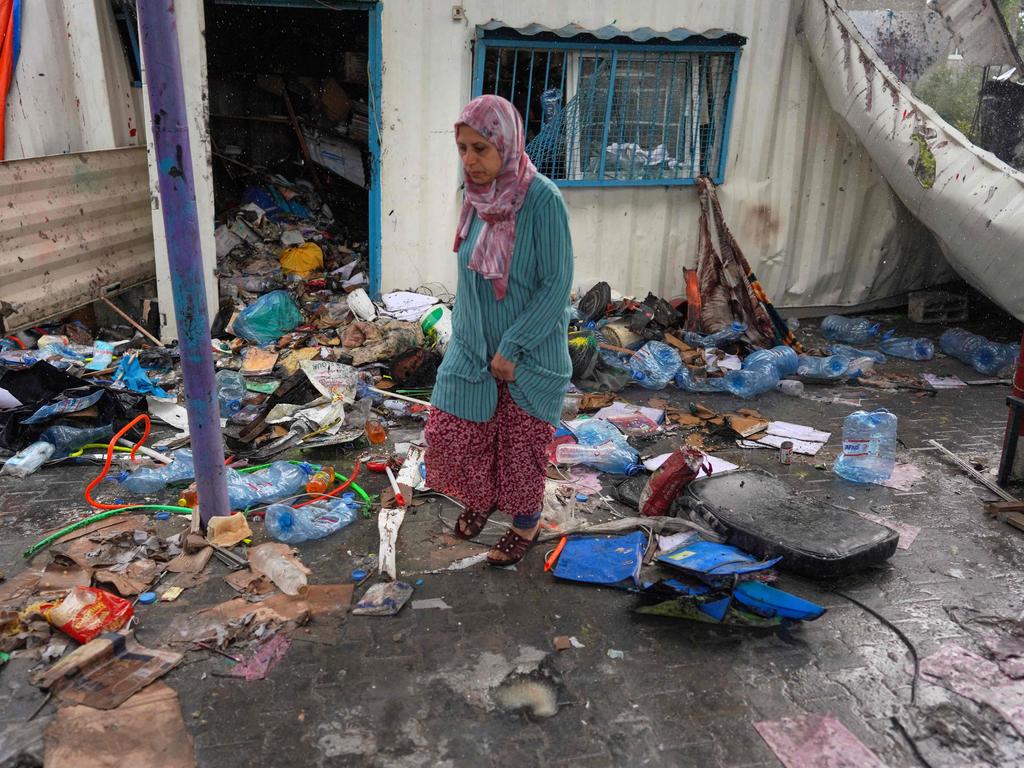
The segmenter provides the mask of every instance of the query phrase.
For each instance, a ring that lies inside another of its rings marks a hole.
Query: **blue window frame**
[[[129,72],[132,82],[132,87],[141,88],[142,84],[141,74],[142,70],[138,33],[137,11],[134,2],[128,2],[124,0],[113,0],[112,6],[115,20],[129,68]]]
[[[724,179],[740,46],[666,41],[662,43],[598,42],[584,39],[548,40],[499,31],[478,36],[475,56],[474,95],[491,92],[511,100],[522,114],[526,128],[527,150],[539,170],[561,186],[656,186],[693,184],[698,176],[709,176],[719,185]]]

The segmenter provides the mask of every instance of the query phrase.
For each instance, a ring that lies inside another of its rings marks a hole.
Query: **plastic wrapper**
[[[267,344],[277,341],[281,336],[295,328],[303,320],[300,311],[288,292],[278,290],[266,294],[240,312],[232,325],[235,335],[259,344]]]
[[[64,600],[45,611],[45,616],[50,623],[75,640],[84,644],[96,638],[100,633],[115,631],[124,626],[134,613],[129,601],[99,589],[87,587],[77,587],[71,591]]]

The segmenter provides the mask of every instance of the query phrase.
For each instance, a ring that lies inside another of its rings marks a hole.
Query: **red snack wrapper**
[[[53,625],[80,643],[87,643],[96,638],[100,633],[119,630],[133,615],[132,605],[129,601],[99,589],[87,587],[77,587],[71,591],[63,601],[46,611],[46,618]]]

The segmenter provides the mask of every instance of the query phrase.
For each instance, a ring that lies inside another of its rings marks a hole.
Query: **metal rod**
[[[164,346],[162,342],[148,331],[146,329],[118,307],[106,297],[100,297],[100,300],[120,316],[134,328],[158,346]]]
[[[144,59],[144,74],[148,89],[149,108],[166,240],[175,315],[177,322],[189,427],[196,472],[197,492],[202,499],[201,516],[203,524],[212,517],[230,514],[224,467],[224,450],[215,380],[208,311],[204,286],[205,282],[195,190],[192,174],[192,156],[177,31],[178,21],[174,3],[146,2],[137,4]]]
[[[949,450],[935,440],[929,440],[928,443],[942,452],[948,458],[976,481],[1001,498],[1006,501],[1017,502],[1017,499],[984,476],[966,461]]]

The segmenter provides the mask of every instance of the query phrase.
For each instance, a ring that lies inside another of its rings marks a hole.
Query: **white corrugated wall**
[[[832,112],[798,31],[801,0],[654,0],[642,3],[619,0],[517,0],[464,0],[467,22],[452,22],[450,4],[415,0],[383,0],[382,173],[382,284],[385,290],[439,282],[454,291],[455,269],[451,246],[459,196],[459,170],[451,125],[470,94],[474,26],[496,18],[516,27],[536,23],[558,28],[571,22],[586,27],[720,29],[746,36],[734,110],[728,166],[720,195],[729,222],[763,284],[779,306],[796,309],[856,305],[881,301],[952,276],[932,238],[902,207],[859,144],[846,136]],[[566,189],[576,253],[576,285],[585,288],[602,278],[624,293],[672,295],[682,292],[681,268],[695,263],[697,209],[695,190],[687,188]]]
[[[75,152],[120,148],[144,144],[140,125],[140,90],[133,88],[109,0],[35,0],[22,3],[21,52],[6,103],[5,160],[12,160]]]

